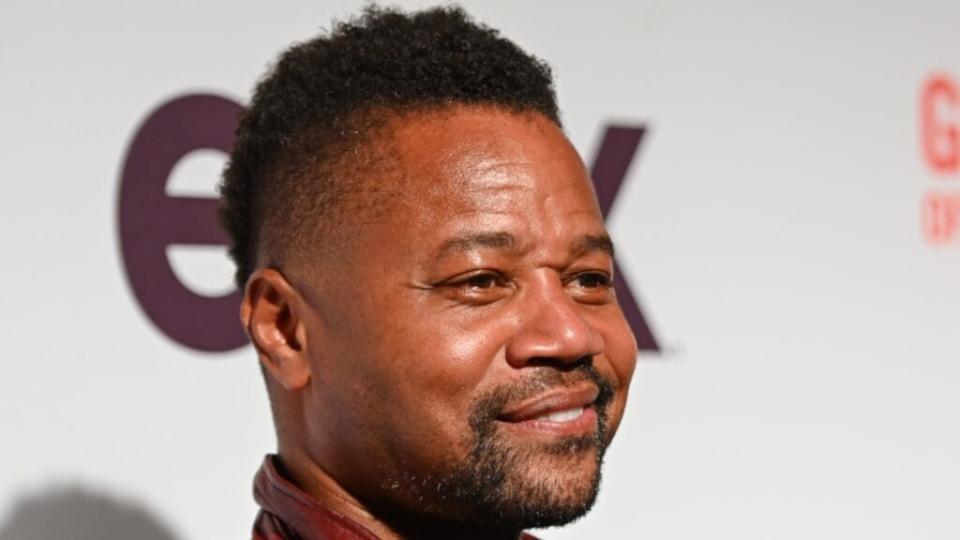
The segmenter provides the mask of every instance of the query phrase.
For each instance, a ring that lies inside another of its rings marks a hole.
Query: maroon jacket
[[[254,480],[254,498],[261,508],[254,525],[253,540],[378,540],[373,533],[361,525],[315,500],[280,475],[273,463],[272,456],[267,455]]]
[[[253,540],[375,540],[379,538],[365,527],[315,500],[280,475],[273,463],[272,456],[267,455],[255,478],[254,485],[254,498],[261,508],[256,518],[253,531]],[[537,540],[532,536],[523,534],[523,540]]]

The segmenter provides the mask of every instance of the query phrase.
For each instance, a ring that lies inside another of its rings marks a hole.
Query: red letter
[[[960,171],[960,138],[958,134],[957,117],[944,119],[942,110],[946,108],[956,114],[960,100],[956,87],[949,78],[943,75],[935,75],[926,83],[921,96],[920,110],[921,118],[921,143],[924,154],[930,166],[934,171],[942,173],[954,173]],[[938,105],[941,111],[938,116]]]
[[[943,245],[949,243],[960,230],[960,196],[932,192],[927,194],[922,204],[921,217],[923,231],[929,243],[936,245]]]

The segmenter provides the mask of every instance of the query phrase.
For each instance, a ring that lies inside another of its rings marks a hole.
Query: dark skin
[[[516,113],[489,107],[458,106],[397,116],[367,142],[391,159],[393,193],[375,214],[347,217],[348,246],[316,257],[304,253],[285,261],[282,268],[261,268],[250,277],[240,316],[266,370],[278,428],[279,454],[285,473],[308,494],[369,528],[382,538],[447,537],[517,538],[520,530],[492,528],[462,502],[418,490],[416,479],[440,477],[470,453],[472,433],[467,419],[481,395],[497,389],[518,388],[545,370],[566,372],[587,361],[613,386],[613,397],[605,407],[608,436],[612,436],[622,417],[637,348],[611,287],[612,251],[584,164],[558,126],[536,113]],[[505,481],[519,490],[538,485],[560,504],[581,499],[599,471],[596,446],[561,455],[543,450],[566,437],[596,434],[595,415],[568,423],[504,415],[493,422],[499,440],[523,457]],[[567,403],[591,394],[592,385],[581,381],[546,389],[522,403],[506,403],[504,410],[553,397]]]

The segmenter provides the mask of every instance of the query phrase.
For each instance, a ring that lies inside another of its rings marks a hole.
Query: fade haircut
[[[460,104],[497,107],[518,113],[537,112],[561,126],[550,68],[489,27],[476,23],[460,7],[441,7],[410,13],[370,5],[359,17],[335,24],[329,33],[290,47],[257,85],[250,106],[240,118],[234,148],[221,183],[221,222],[231,238],[230,254],[236,265],[236,283],[242,288],[257,265],[293,246],[321,223],[330,224],[348,189],[377,190],[372,177],[353,189],[345,187],[351,172],[378,158],[364,157],[363,146],[390,115],[443,108]],[[326,241],[323,236],[306,240],[314,244]]]

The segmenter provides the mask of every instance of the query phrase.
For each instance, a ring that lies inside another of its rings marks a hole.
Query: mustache
[[[535,368],[525,380],[493,389],[480,397],[472,408],[470,416],[470,423],[475,432],[482,435],[490,432],[496,419],[505,409],[506,405],[534,397],[551,389],[568,387],[585,382],[593,383],[599,390],[594,406],[601,425],[605,424],[607,413],[607,406],[613,399],[615,386],[613,381],[599,373],[593,365],[592,357],[585,357],[576,363],[573,367],[563,370],[547,366]]]

